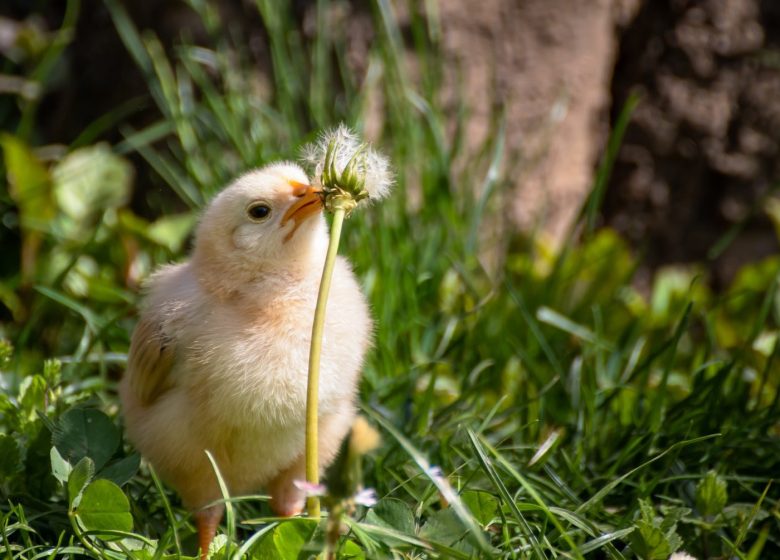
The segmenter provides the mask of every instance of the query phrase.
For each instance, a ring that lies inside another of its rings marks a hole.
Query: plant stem
[[[86,535],[83,534],[76,519],[76,514],[72,509],[67,513],[73,530],[76,536],[85,548],[88,551],[99,560],[107,557],[90,542]]]
[[[337,206],[334,211],[330,232],[330,238],[316,305],[312,332],[309,361],[306,414],[306,480],[312,484],[319,484],[318,443],[318,404],[320,363],[326,306],[334,267],[338,250],[343,222],[345,215],[345,208]],[[309,517],[320,518],[320,502],[318,496],[310,496],[307,500],[307,513]]]

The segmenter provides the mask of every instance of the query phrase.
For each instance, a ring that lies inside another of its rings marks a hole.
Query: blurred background
[[[714,287],[726,286],[742,263],[762,258],[778,250],[772,222],[778,211],[773,193],[777,176],[780,108],[780,7],[770,0],[604,0],[582,3],[565,0],[488,0],[476,12],[467,0],[444,2],[394,2],[392,7],[411,80],[418,85],[426,83],[413,18],[429,17],[427,38],[440,53],[437,99],[450,127],[463,124],[464,149],[457,163],[464,166],[484,144],[497,110],[506,115],[506,149],[520,156],[509,178],[515,191],[509,207],[512,228],[539,229],[559,244],[589,191],[610,129],[633,92],[641,98],[614,164],[599,219],[625,236],[650,269],[674,262],[705,262]],[[3,57],[0,125],[54,159],[64,147],[104,141],[115,144],[126,140],[128,129],[141,129],[163,116],[148,94],[143,65],[127,47],[106,4],[92,0],[77,2],[8,0],[0,9],[0,53]],[[320,104],[341,103],[343,113],[350,93],[343,90],[386,78],[368,75],[374,41],[379,33],[370,3],[295,1],[282,11],[271,4],[235,1],[193,2],[127,2],[127,17],[140,29],[155,34],[158,52],[176,52],[182,45],[210,47],[231,42],[248,95],[270,100],[287,89],[311,88],[313,84],[300,84],[281,63],[301,64],[303,52],[327,34],[339,44],[341,72],[351,82],[321,94]],[[134,166],[127,190],[131,208],[144,215],[162,212],[159,172],[126,143],[120,151]],[[286,132],[295,139],[328,123],[339,109],[294,107],[299,130]],[[378,137],[386,114],[381,92],[368,96],[361,118],[368,136]],[[3,201],[3,246],[14,251],[15,211],[7,194]],[[197,60],[203,71],[215,73],[217,61]],[[287,61],[274,54],[275,40],[283,42]],[[724,246],[716,246],[732,228],[740,231]],[[326,21],[318,21],[317,7],[327,6]],[[285,25],[284,36],[276,37],[270,26]],[[166,131],[160,130],[146,144],[164,140]],[[284,152],[284,139],[275,148]]]

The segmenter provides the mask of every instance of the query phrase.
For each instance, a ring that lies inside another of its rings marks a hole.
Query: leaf
[[[77,512],[78,517],[85,529],[89,531],[118,531],[129,532],[134,527],[128,499],[119,487],[111,481],[104,479],[98,479],[89,484],[83,494]]]
[[[28,422],[36,417],[38,411],[44,411],[46,387],[46,381],[41,375],[33,375],[24,378],[20,386],[19,395],[19,407]]]
[[[175,253],[180,251],[197,221],[198,215],[194,212],[188,212],[161,217],[151,224],[128,209],[121,209],[118,213],[119,224],[126,231],[163,247]]]
[[[453,545],[462,540],[467,533],[467,530],[454,511],[450,508],[437,511],[431,515],[420,530],[420,536],[429,540],[443,543],[449,545]]]
[[[55,216],[55,206],[52,199],[51,184],[49,174],[45,167],[28,146],[20,139],[9,134],[1,134],[0,139],[0,145],[3,149],[5,165],[7,171],[10,194],[19,207],[22,227],[27,229],[31,227],[43,225]]]
[[[84,457],[73,468],[67,480],[68,496],[70,507],[72,509],[79,504],[79,499],[84,489],[94,476],[95,470],[94,462],[88,457]]]
[[[413,514],[409,506],[404,502],[400,500],[392,498],[383,498],[367,513],[365,522],[370,524],[392,528],[407,534],[415,535],[415,523]]]
[[[198,219],[198,215],[193,212],[172,215],[161,217],[150,225],[147,231],[147,235],[151,240],[175,253],[180,251]]]
[[[62,484],[65,485],[73,469],[71,465],[62,457],[56,447],[51,447],[50,457],[53,476]]]
[[[83,227],[85,221],[109,209],[116,208],[125,204],[129,197],[133,173],[133,169],[127,160],[113,153],[109,145],[105,143],[101,143],[75,150],[63,158],[53,169],[54,191],[58,206],[63,213],[72,220],[71,224],[77,230]]]
[[[26,491],[43,500],[47,500],[58,488],[59,484],[51,473],[50,457],[52,443],[50,430],[45,427],[43,422],[35,421],[27,424],[25,431],[26,441],[25,447],[23,476]]]
[[[253,558],[265,560],[294,560],[298,558],[307,543],[312,537],[317,526],[316,520],[300,518],[281,523],[269,534],[262,540],[253,553]]]
[[[48,359],[44,361],[43,373],[42,376],[48,385],[53,387],[60,384],[62,365],[59,359]]]
[[[112,481],[121,487],[131,479],[137,472],[139,468],[141,457],[137,452],[122,459],[110,463],[102,470],[98,473],[98,477],[107,479]]]
[[[494,519],[498,512],[498,502],[495,496],[487,492],[481,491],[467,490],[461,493],[461,498],[470,510],[475,519],[484,527],[490,524]]]
[[[697,508],[702,515],[706,517],[712,517],[721,513],[728,500],[726,481],[714,471],[709,471],[697,486],[695,502]]]
[[[668,558],[673,551],[668,542],[663,532],[658,528],[651,525],[644,521],[640,521],[635,524],[635,530],[630,535],[629,539],[631,548],[638,556],[644,560],[664,560]]]
[[[72,464],[76,463],[85,457],[89,457],[93,460],[96,470],[100,470],[115,452],[118,447],[120,440],[118,430],[107,416],[99,410],[75,408],[68,411],[60,418],[52,438],[52,442],[64,458]]]
[[[630,534],[629,540],[632,550],[641,558],[645,560],[665,560],[682,545],[682,539],[676,532],[677,516],[682,514],[683,508],[676,508],[670,511],[671,515],[667,518],[656,516],[655,509],[650,501],[639,499],[640,517],[634,524],[635,530]]]
[[[338,552],[338,556],[339,560],[361,560],[365,559],[365,553],[359,545],[353,541],[347,539],[341,546]]]

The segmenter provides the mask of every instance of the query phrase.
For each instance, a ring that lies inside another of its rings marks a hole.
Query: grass
[[[364,413],[383,434],[383,446],[362,460],[363,483],[381,498],[373,508],[355,507],[335,550],[338,558],[666,558],[678,548],[701,558],[772,558],[780,554],[778,490],[772,479],[780,469],[780,385],[777,288],[780,261],[777,257],[745,267],[723,293],[711,294],[704,275],[692,266],[657,271],[648,296],[632,287],[639,263],[615,233],[597,227],[598,207],[630,108],[620,120],[578,224],[562,251],[553,251],[533,235],[512,234],[497,240],[490,226],[502,218],[518,159],[503,144],[507,124],[500,112],[474,155],[463,137],[467,108],[458,109],[454,130],[441,104],[442,75],[436,10],[411,10],[408,33],[401,33],[390,2],[377,0],[370,7],[375,34],[363,82],[349,69],[346,44],[327,2],[317,2],[317,35],[306,39],[292,26],[289,8],[257,0],[272,49],[272,95],[256,95],[248,55],[207,2],[191,1],[213,39],[212,45],[195,46],[183,41],[166,54],[156,37],[137,31],[117,0],[105,0],[119,34],[144,74],[161,119],[141,130],[122,128],[126,138],[111,153],[78,152],[103,171],[90,187],[123,174],[122,153],[140,153],[170,196],[150,198],[148,212],[161,215],[150,223],[130,211],[125,198],[98,198],[84,216],[69,214],[62,201],[86,192],[62,177],[9,127],[2,143],[14,196],[3,201],[20,209],[19,236],[31,242],[34,267],[2,277],[2,302],[10,310],[0,332],[15,347],[3,346],[0,448],[2,558],[97,557],[167,558],[194,555],[192,519],[121,438],[115,385],[124,361],[138,296],[135,284],[158,264],[183,257],[195,210],[240,169],[292,156],[320,128],[343,120],[360,130],[372,117],[367,107],[382,106],[381,145],[399,171],[394,195],[381,205],[350,218],[341,250],[356,265],[379,328],[360,391]],[[264,496],[228,497],[233,515],[224,522],[218,554],[259,558],[299,558],[325,549],[325,532],[309,519],[272,520]],[[46,207],[20,187],[35,180],[57,213],[52,223],[40,218]],[[416,81],[406,67],[406,49],[414,50],[419,64]],[[90,517],[96,499],[111,506]],[[109,480],[97,497],[91,480]],[[29,131],[31,116],[16,130]]]

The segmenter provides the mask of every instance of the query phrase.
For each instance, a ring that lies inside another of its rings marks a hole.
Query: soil
[[[451,62],[447,66],[450,72],[463,72],[466,100],[472,112],[468,135],[474,148],[484,142],[495,103],[503,104],[507,120],[507,147],[509,153],[519,153],[521,164],[514,178],[515,192],[512,216],[519,227],[526,229],[538,227],[555,241],[559,241],[574,218],[588,191],[594,164],[608,129],[609,85],[616,44],[614,31],[612,0],[573,2],[569,0],[483,0],[476,11],[471,0],[452,0],[440,3],[445,54]]]
[[[775,0],[646,0],[631,23],[620,31],[620,52],[612,80],[612,116],[614,120],[630,92],[638,92],[642,100],[627,131],[615,168],[604,206],[604,222],[616,228],[646,254],[646,261],[651,268],[668,263],[712,260],[715,286],[728,282],[740,265],[778,252],[777,238],[763,209],[766,196],[776,189],[780,168],[780,5]],[[709,251],[728,230],[737,227],[743,231],[719,257]]]

